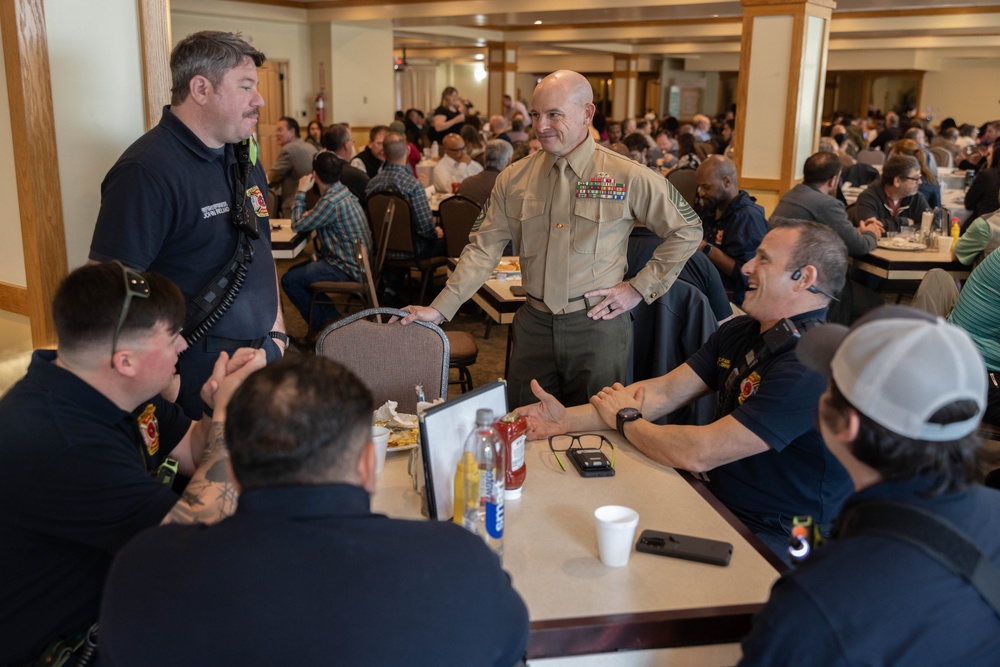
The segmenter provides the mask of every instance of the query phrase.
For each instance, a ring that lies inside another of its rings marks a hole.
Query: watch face
[[[639,411],[635,408],[624,408],[619,411],[618,416],[625,421],[634,420],[639,417]]]

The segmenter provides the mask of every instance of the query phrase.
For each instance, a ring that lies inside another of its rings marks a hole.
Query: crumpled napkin
[[[397,413],[398,402],[390,400],[375,410],[373,414],[374,421],[379,422],[385,422],[387,427],[394,428],[418,428],[418,423],[417,416],[404,413]]]

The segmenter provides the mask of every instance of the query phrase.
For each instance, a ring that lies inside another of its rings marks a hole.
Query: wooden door
[[[265,105],[260,111],[257,129],[257,136],[260,147],[260,158],[265,171],[269,169],[280,151],[274,136],[277,120],[284,115],[284,63],[269,61],[258,70],[259,80],[259,91],[264,99]]]

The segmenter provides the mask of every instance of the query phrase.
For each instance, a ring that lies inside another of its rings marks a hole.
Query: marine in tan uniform
[[[513,325],[514,344],[508,376],[508,394],[512,408],[535,401],[529,382],[533,378],[568,405],[585,403],[589,396],[625,377],[631,341],[631,319],[624,315],[643,299],[652,302],[668,289],[702,237],[699,218],[661,175],[595,143],[588,130],[595,110],[590,83],[577,72],[562,70],[547,76],[534,90],[531,115],[543,150],[519,161],[501,173],[454,272],[432,306],[407,306],[403,325],[418,320],[439,323],[449,318],[482,286],[498,263],[509,240],[519,249],[527,304],[517,312]],[[644,269],[628,282],[624,281],[628,235],[636,222],[641,222],[665,239]]]

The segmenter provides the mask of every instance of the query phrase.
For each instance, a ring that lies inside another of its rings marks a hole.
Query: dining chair
[[[307,337],[311,339],[314,333],[312,325],[314,310],[318,305],[343,305],[341,301],[343,297],[347,297],[345,312],[355,301],[360,302],[362,308],[378,307],[378,305],[371,273],[367,248],[360,239],[355,239],[355,259],[360,269],[361,275],[359,281],[320,281],[309,284],[308,288],[311,294],[307,324]],[[316,244],[319,250],[319,242],[317,237]],[[316,261],[326,261],[321,258]]]
[[[406,316],[406,311],[390,308],[372,308],[355,313],[328,326],[319,336],[316,346],[316,354],[338,362],[361,379],[372,392],[376,408],[389,400],[396,401],[399,413],[415,414],[417,399],[416,386],[421,385],[426,401],[447,397],[450,348],[448,336],[437,325],[420,321],[406,326],[395,323],[381,323],[369,319],[378,316]]]
[[[481,207],[475,202],[468,198],[461,195],[455,195],[442,201],[439,206],[439,214],[449,257],[459,257],[469,241],[469,235],[481,212]]]
[[[886,154],[879,150],[865,149],[859,151],[856,158],[858,163],[872,165],[880,165],[884,164]]]
[[[941,146],[935,146],[928,149],[932,155],[933,155],[938,166],[942,168],[954,168],[954,156],[952,152]]]
[[[417,246],[409,201],[396,192],[376,192],[369,196],[367,203],[370,221],[389,219],[388,228],[381,232],[380,249],[382,268],[389,267],[408,269],[415,268],[421,272],[421,282],[418,303],[424,304],[428,284],[438,268],[447,264],[446,256],[423,258],[416,257]],[[406,254],[408,259],[396,259],[389,256],[390,252]],[[390,203],[394,204],[394,211],[392,215],[387,215]]]
[[[685,200],[693,207],[696,199],[697,192],[696,169],[682,168],[675,169],[667,174],[666,178],[678,191]]]

